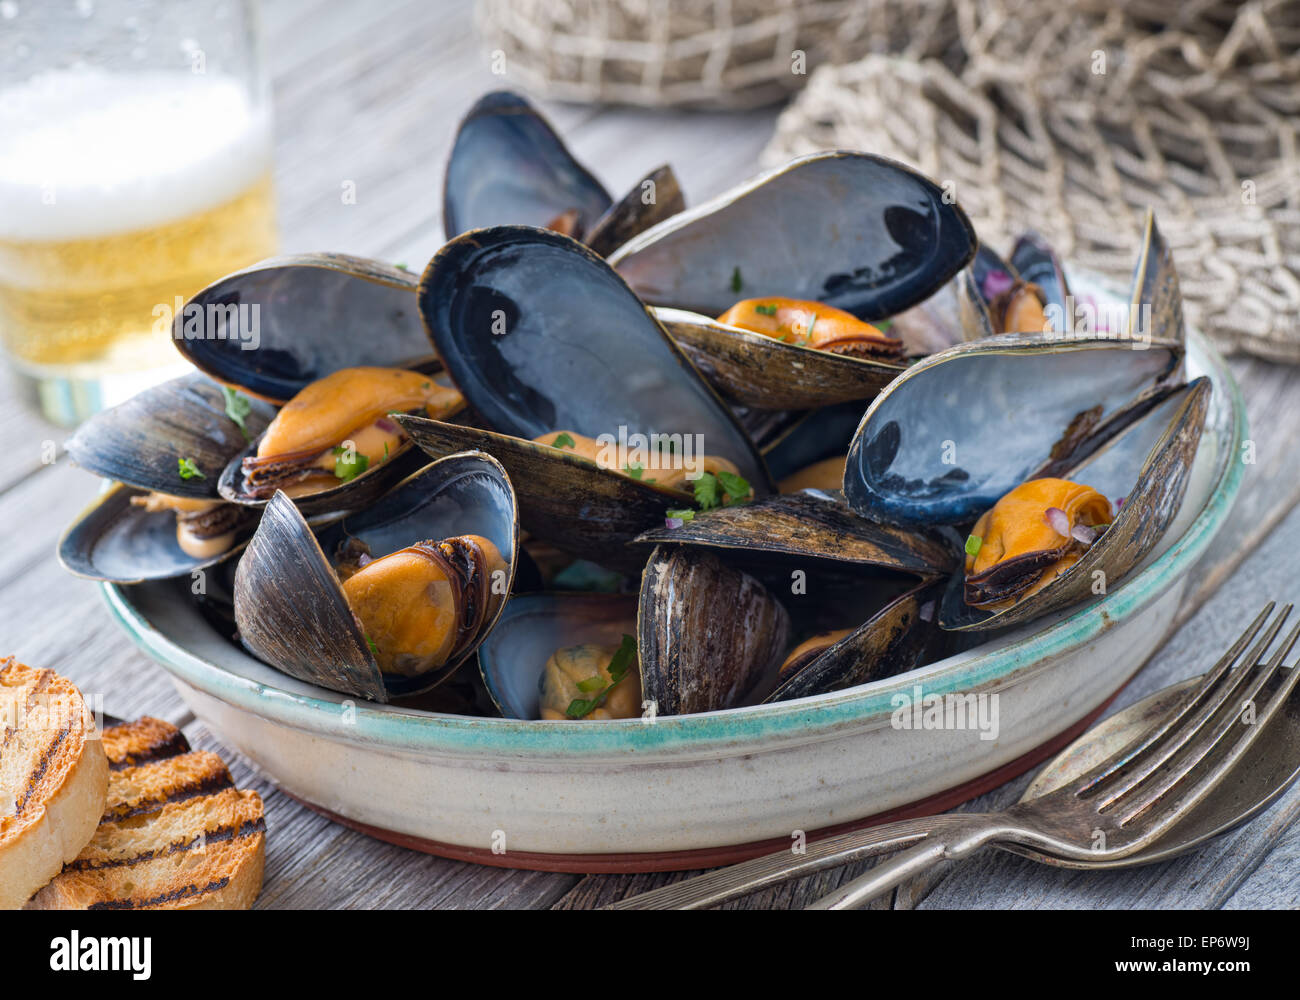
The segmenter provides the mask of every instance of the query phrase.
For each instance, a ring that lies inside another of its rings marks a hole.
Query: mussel
[[[755,323],[733,322],[751,309],[736,310],[739,299],[765,308],[784,299],[804,301],[803,314],[824,316],[824,331],[846,327],[842,315],[877,321],[908,309],[938,290],[969,260],[977,245],[966,215],[929,180],[893,161],[861,153],[835,152],[808,155],[752,180],[698,208],[678,214],[638,235],[609,258],[719,390],[744,405],[775,409],[802,409],[870,397],[899,372],[903,344],[886,335],[855,330],[852,340],[840,340],[838,351],[817,350],[821,334],[781,341],[754,331]]]
[[[646,698],[657,702],[660,714],[732,707],[745,699],[771,701],[826,693],[914,668],[935,639],[940,580],[957,564],[955,549],[945,537],[873,524],[851,513],[841,495],[811,491],[763,499],[747,505],[698,514],[679,525],[646,532],[636,541],[656,545],[641,586],[641,678]],[[746,653],[737,662],[712,646],[712,636],[729,629],[746,600],[763,612],[775,601],[785,617],[769,612],[758,634],[779,648],[735,646]],[[708,595],[715,579],[726,580],[733,591],[724,601]],[[712,691],[705,700],[682,699],[680,691]],[[745,682],[719,687],[719,678],[734,673]],[[790,622],[778,630],[772,620]],[[803,638],[791,649],[791,635]],[[712,660],[701,649],[715,650]]]
[[[424,461],[394,417],[408,412],[448,418],[461,410],[465,403],[459,392],[439,381],[439,376],[399,368],[355,367],[338,370],[308,385],[287,402],[261,436],[227,465],[219,482],[220,493],[230,502],[248,506],[262,506],[277,490],[302,503],[305,512],[356,510]]]
[[[1182,384],[1183,336],[1176,278],[1167,249],[1150,220],[1121,339],[1005,335],[953,347],[917,364],[885,390],[865,413],[850,449],[843,482],[849,503],[860,515],[893,523],[975,525],[967,541],[970,571],[955,574],[941,607],[940,623],[944,628],[985,630],[1020,624],[1102,593],[1152,549],[1176,516],[1204,422],[1211,384],[1203,378]],[[1123,508],[1111,523],[1105,522],[1104,502],[1124,498]],[[1080,525],[1065,508],[1083,499]],[[1012,558],[1000,559],[1006,532]],[[1084,485],[1102,496],[1074,492]]]
[[[302,254],[272,258],[219,279],[196,294],[178,312],[173,323],[173,341],[183,356],[213,379],[279,405],[287,401],[309,384],[345,367],[372,366],[435,370],[438,361],[423,329],[414,295],[416,275],[378,261],[338,254]]]
[[[238,550],[252,530],[257,516],[223,501],[216,487],[223,466],[270,423],[272,412],[268,405],[236,395],[196,372],[150,388],[85,422],[65,444],[74,461],[86,470],[118,482],[81,514],[60,540],[58,552],[64,566],[77,575],[123,583],[179,576],[209,567]]]
[[[483,453],[461,453],[430,464],[400,483],[367,509],[313,533],[296,506],[281,492],[272,497],[235,573],[234,608],[240,639],[256,656],[300,680],[378,701],[423,692],[443,681],[471,655],[496,622],[514,583],[519,530],[512,486],[501,464]]]
[[[397,418],[426,453],[436,456],[467,447],[484,448],[504,463],[518,489],[524,526],[529,533],[579,555],[618,568],[637,570],[641,562],[623,547],[634,535],[662,520],[665,510],[692,505],[695,477],[706,477],[705,456],[724,461],[757,497],[773,491],[769,473],[751,439],[624,282],[603,260],[572,239],[541,229],[508,226],[468,233],[442,248],[421,281],[421,305],[430,333],[452,379],[488,431],[408,416]],[[581,438],[596,441],[628,469],[604,468],[572,447]],[[648,481],[661,476],[688,489]]]
[[[549,122],[520,94],[499,90],[481,97],[461,122],[449,156],[444,180],[443,207],[444,231],[448,240],[471,230],[506,224],[539,225],[583,241],[602,257],[649,226],[680,211],[685,205],[675,176],[667,165],[652,171],[615,204],[601,183],[573,157]]]

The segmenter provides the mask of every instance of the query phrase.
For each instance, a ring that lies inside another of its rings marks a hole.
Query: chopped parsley
[[[379,654],[379,648],[372,638],[368,635],[365,635],[366,642],[372,654],[377,655]]]
[[[624,634],[619,648],[614,654],[607,669],[611,682],[605,686],[603,677],[599,675],[579,682],[577,686],[584,693],[600,692],[594,697],[589,699],[573,699],[566,710],[566,716],[572,719],[582,719],[604,703],[610,691],[623,680],[636,660],[636,643],[633,636]]]
[[[721,502],[718,480],[710,473],[705,473],[699,479],[695,480],[693,485],[695,503],[702,510],[708,510],[720,506]]]
[[[694,482],[694,499],[700,510],[707,510],[745,500],[751,492],[751,487],[747,480],[736,474],[720,470],[718,473],[705,473]]]
[[[669,509],[664,513],[667,518],[679,520],[684,522],[693,520],[696,512],[692,509],[686,508],[684,509]]]
[[[367,470],[369,459],[366,455],[353,451],[349,454],[350,449],[337,445],[331,452],[336,456],[334,471],[335,476],[343,482],[349,482]]]
[[[778,307],[774,304],[759,304],[755,306],[755,311],[762,315],[769,316],[775,316]]]
[[[568,432],[560,432],[552,443],[552,447],[561,449],[566,448],[576,448],[576,441]]]
[[[225,413],[240,429],[246,441],[251,440],[251,436],[246,426],[245,420],[251,412],[251,401],[231,386],[222,386],[225,403]]]
[[[967,537],[964,548],[966,554],[972,557],[977,556],[982,546],[982,537],[971,534]]]
[[[408,264],[403,261],[401,262],[396,262],[393,267],[403,271],[410,271]]]
[[[633,464],[625,464],[622,471],[631,478],[638,480],[642,479],[644,471],[643,467]]]
[[[195,478],[205,479],[206,477],[191,458],[184,457],[178,459],[178,471],[180,476],[183,480],[187,480]]]
[[[737,265],[733,270],[731,278],[731,289],[733,293],[739,293],[743,287],[743,282],[740,270]]]

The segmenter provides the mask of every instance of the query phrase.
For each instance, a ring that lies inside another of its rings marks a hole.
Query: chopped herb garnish
[[[603,690],[605,683],[604,677],[597,675],[578,682],[577,686],[580,691],[587,693]]]
[[[633,479],[641,480],[644,472],[643,467],[633,464],[626,464],[623,469],[623,472]]]
[[[369,461],[368,456],[354,451],[349,455],[349,450],[340,446],[333,449],[333,453],[336,457],[334,473],[337,478],[344,482],[350,481],[366,471]]]
[[[365,639],[372,654],[378,655],[379,651],[379,647],[369,635],[365,635]]]
[[[670,519],[680,520],[684,522],[693,520],[695,515],[695,511],[688,508],[686,509],[670,509],[665,512],[665,516]]]
[[[737,265],[733,270],[731,278],[731,289],[733,293],[739,293],[743,287],[743,282],[740,270]]]
[[[245,423],[245,418],[251,413],[251,401],[231,386],[223,386],[222,389],[225,401],[225,413],[240,429],[246,441],[252,439]]]
[[[552,447],[557,448],[576,448],[576,442],[574,438],[566,432],[561,432],[552,443]]]
[[[716,476],[726,494],[733,502],[745,499],[751,492],[750,484],[742,477],[736,474],[725,471],[719,471]]]
[[[393,265],[398,269],[404,271],[409,271],[409,268],[406,262],[397,262]]]
[[[816,314],[813,314],[808,324],[804,333],[804,337],[805,341],[810,341],[812,336],[813,329],[818,318]]]
[[[384,452],[383,461],[387,462],[389,458],[389,443],[385,441],[384,446]]]
[[[755,306],[755,311],[761,315],[770,316],[775,316],[778,307],[774,304],[759,304]]]
[[[206,477],[199,469],[195,463],[191,458],[178,458],[178,470],[180,477],[184,480],[195,478],[205,479]]]
[[[695,480],[693,488],[695,501],[701,510],[711,509],[721,505],[721,500],[718,480],[712,473],[705,473]]]
[[[874,323],[873,325],[882,332],[887,331],[892,325],[893,320],[886,319]]]
[[[596,697],[589,699],[573,699],[566,710],[566,716],[572,719],[581,719],[603,704],[611,690],[624,679],[636,658],[636,644],[633,636],[625,634],[619,648],[614,654],[607,669],[611,682],[602,689]],[[585,693],[591,693],[595,688],[594,681],[603,684],[603,678],[597,676],[577,683],[578,688]]]
[[[974,557],[978,554],[982,546],[982,537],[971,534],[967,537],[964,548],[967,555]]]
[[[427,381],[422,384],[421,388],[427,390],[431,388],[431,382]]]

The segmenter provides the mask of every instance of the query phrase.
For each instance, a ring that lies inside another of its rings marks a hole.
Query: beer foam
[[[234,198],[271,169],[270,116],[254,108],[239,81],[222,75],[175,72],[113,73],[82,67],[48,72],[0,92],[0,238],[46,241],[96,237],[150,227],[201,212]]]

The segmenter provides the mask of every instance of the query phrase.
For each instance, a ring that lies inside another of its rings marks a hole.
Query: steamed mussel
[[[430,464],[397,485],[369,508],[313,532],[291,500],[281,491],[271,499],[237,569],[234,586],[235,618],[242,643],[263,660],[301,680],[379,701],[428,690],[447,678],[477,647],[495,623],[513,586],[517,551],[517,514],[510,480],[496,460],[480,453],[463,453]]]
[[[271,421],[271,407],[239,395],[199,374],[190,374],[146,390],[85,422],[65,445],[78,466],[118,483],[87,509],[59,540],[59,557],[64,566],[78,575],[124,583],[183,575],[209,567],[239,549],[257,519],[244,509],[223,501],[216,487],[221,468]]]
[[[439,384],[430,375],[402,369],[370,367],[343,368],[305,387],[284,405],[259,439],[255,454],[241,459],[239,499],[266,500],[279,489],[292,498],[316,493],[350,481],[398,455],[409,443],[404,431],[391,419],[396,413],[419,413],[440,418],[457,412],[464,403],[458,391]]]

